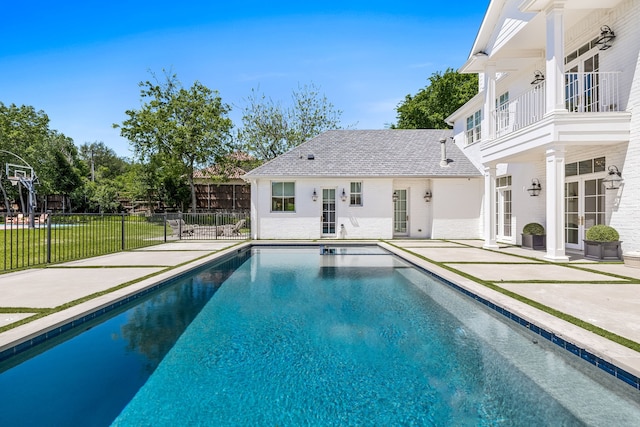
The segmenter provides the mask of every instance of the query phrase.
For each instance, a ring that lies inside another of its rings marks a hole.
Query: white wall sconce
[[[531,187],[526,190],[529,192],[530,196],[539,196],[540,193],[542,188],[540,183],[538,179],[537,178],[533,178],[532,180]]]
[[[543,73],[539,70],[536,70],[534,73],[534,78],[531,82],[531,85],[537,85],[540,83],[545,81],[545,77]]]
[[[341,199],[344,203],[347,199],[347,195],[344,188],[343,189],[341,195]]]
[[[396,191],[394,191],[392,196],[392,200],[394,203],[398,201],[398,195]]]
[[[426,192],[424,196],[425,202],[430,202],[432,197],[432,193],[428,190],[426,190]]]
[[[606,190],[614,190],[619,189],[621,184],[623,180],[621,177],[621,173],[615,165],[608,166],[608,177],[602,180],[604,186]]]
[[[314,188],[312,195],[312,201],[315,202],[317,201],[318,197],[316,190]]]
[[[601,27],[601,32],[600,37],[596,40],[595,44],[598,45],[599,50],[607,50],[612,46],[611,43],[616,37],[614,33],[609,26],[605,25]]]

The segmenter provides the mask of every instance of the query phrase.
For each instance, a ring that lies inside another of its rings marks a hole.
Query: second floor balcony
[[[572,72],[564,74],[564,87],[565,107],[569,113],[600,113],[621,111],[621,102],[619,90],[619,84],[620,72]],[[499,106],[492,112],[495,134],[488,136],[492,139],[504,137],[513,132],[518,131],[542,120],[545,114],[546,102],[546,91],[544,80],[527,92]]]

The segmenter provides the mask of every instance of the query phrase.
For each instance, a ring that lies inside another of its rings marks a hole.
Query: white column
[[[564,9],[564,2],[556,0],[546,12],[546,72],[545,76],[546,84],[546,100],[545,113],[551,113],[555,111],[566,111],[564,96],[564,23],[563,15]]]
[[[496,68],[495,63],[488,63],[485,69],[484,76],[484,90],[485,94],[484,101],[484,114],[482,128],[482,140],[495,139],[495,118],[493,111],[495,108],[496,92]]]
[[[484,197],[484,232],[485,242],[483,247],[487,249],[497,249],[498,247],[496,240],[496,169],[495,165],[485,166],[484,173],[485,182]]]
[[[565,150],[563,146],[546,149],[546,156],[546,222],[546,244],[547,250],[545,258],[552,261],[565,262],[570,260],[565,253],[565,240],[564,236],[565,220],[565,201],[564,192],[565,170]]]

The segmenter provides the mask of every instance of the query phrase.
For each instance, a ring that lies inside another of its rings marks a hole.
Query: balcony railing
[[[565,106],[569,112],[589,113],[594,112],[613,112],[620,111],[619,82],[620,72],[594,72],[590,73],[565,73]],[[529,91],[503,105],[494,111],[496,137],[500,137],[528,126],[541,120],[545,112],[546,99],[545,82],[542,82]]]

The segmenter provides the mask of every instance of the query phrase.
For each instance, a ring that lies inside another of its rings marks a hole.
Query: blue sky
[[[125,110],[140,108],[139,82],[150,79],[149,70],[161,75],[162,68],[172,70],[187,88],[196,80],[220,93],[223,101],[232,106],[231,118],[238,127],[244,100],[255,87],[276,101],[288,102],[293,88],[311,83],[319,87],[335,107],[343,111],[341,124],[358,129],[381,129],[397,120],[395,108],[409,93],[413,94],[425,86],[431,73],[458,67],[466,60],[489,0],[459,0],[454,3],[429,1],[249,1],[239,2],[197,1],[69,1],[38,1],[5,1],[0,19],[0,101],[5,104],[30,105],[50,116],[50,127],[72,138],[77,145],[101,140],[122,156],[130,156],[129,145],[111,125],[126,120]]]

